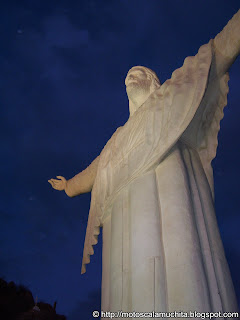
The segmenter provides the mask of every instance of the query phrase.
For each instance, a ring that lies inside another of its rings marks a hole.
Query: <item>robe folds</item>
[[[123,127],[118,128],[101,152],[96,179],[93,186],[91,203],[83,255],[82,273],[86,272],[86,265],[90,260],[101,227],[103,227],[103,236],[102,311],[111,311],[162,312],[166,311],[231,312],[237,311],[237,304],[235,294],[218,227],[214,209],[214,197],[211,161],[215,157],[217,145],[217,137],[228,90],[228,74],[220,78],[211,75],[212,41],[200,48],[196,56],[186,58],[182,67],[173,72],[172,77],[151,95],[148,99],[129,119]]]

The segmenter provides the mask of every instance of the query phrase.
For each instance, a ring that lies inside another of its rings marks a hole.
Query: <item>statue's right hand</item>
[[[61,176],[57,176],[58,179],[52,179],[48,180],[48,181],[55,190],[59,190],[60,191],[65,190],[67,184],[67,180],[63,177]]]

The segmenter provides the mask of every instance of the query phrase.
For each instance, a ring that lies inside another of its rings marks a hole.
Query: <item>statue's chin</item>
[[[147,99],[148,98],[150,93],[150,89],[149,86],[145,86],[141,84],[132,82],[126,88],[127,93],[129,101],[129,106],[130,116],[132,116],[138,109]]]
[[[149,93],[149,88],[147,88],[138,84],[139,83],[132,83],[128,85],[126,89],[129,100],[136,101],[140,100],[139,99],[140,97],[141,101],[143,97],[148,95]]]
[[[140,88],[138,84],[136,83],[130,83],[127,87],[126,89],[128,96],[133,96],[137,95],[137,94],[140,90]]]

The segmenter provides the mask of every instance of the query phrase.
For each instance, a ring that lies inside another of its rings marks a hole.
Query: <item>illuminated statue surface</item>
[[[92,191],[91,203],[83,255],[82,273],[86,272],[86,265],[89,261],[101,227],[103,227],[102,311],[137,311],[141,312],[158,311],[197,311],[202,312],[237,311],[237,302],[215,215],[213,177],[211,162],[216,154],[219,123],[223,116],[223,109],[227,102],[228,84],[228,70],[240,52],[240,10],[222,31],[206,45],[201,46],[196,56],[186,58],[182,67],[173,72],[172,77],[161,86],[155,72],[140,65],[129,70],[125,81],[129,102],[130,116],[125,125],[117,129],[100,154],[89,167],[68,181],[62,176],[49,180],[54,189],[63,190],[71,197]]]

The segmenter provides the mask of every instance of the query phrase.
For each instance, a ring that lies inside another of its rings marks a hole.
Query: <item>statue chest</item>
[[[147,110],[143,110],[143,112],[139,112],[134,118],[130,118],[126,124],[122,127],[118,128],[106,145],[101,154],[100,159],[97,180],[99,195],[101,195],[101,202],[105,203],[108,198],[113,196],[121,187],[129,182],[135,174],[141,175],[141,171],[148,159],[154,151],[153,117],[152,113]]]
[[[134,118],[130,118],[126,124],[122,127],[118,128],[114,134],[105,147],[101,155],[100,169],[106,169],[113,170],[124,168],[126,165],[130,171],[132,161],[136,167],[139,161],[146,157],[148,152],[150,151],[153,138],[152,132],[153,128],[151,118],[151,114],[145,110],[141,111]]]

